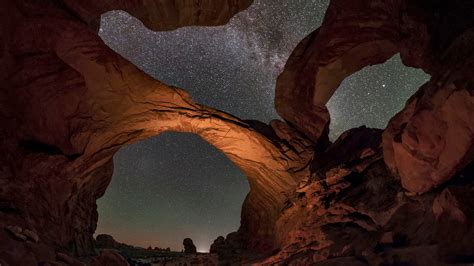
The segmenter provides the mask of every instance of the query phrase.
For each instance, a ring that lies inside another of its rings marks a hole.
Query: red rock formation
[[[405,192],[383,162],[381,151],[381,131],[362,128],[348,131],[313,162],[313,174],[310,179],[302,183],[276,223],[277,238],[282,249],[275,255],[256,263],[264,265],[444,265],[444,263],[465,263],[474,261],[473,246],[474,220],[472,216],[474,180],[473,165],[455,178],[455,182],[447,185],[443,192],[433,191],[421,195]]]
[[[277,83],[276,106],[281,116],[315,141],[325,142],[329,117],[325,104],[344,78],[365,66],[383,62],[399,51],[404,62],[409,66],[421,68],[432,75],[432,79],[411,98],[404,109],[390,121],[379,148],[370,144],[380,142],[380,135],[375,136],[364,130],[349,131],[323,153],[315,155],[311,178],[302,184],[277,221],[277,243],[283,248],[278,254],[258,263],[264,264],[317,265],[337,265],[341,263],[370,265],[406,263],[416,265],[437,265],[449,262],[454,263],[473,262],[472,228],[474,223],[468,209],[473,207],[469,196],[462,200],[460,194],[472,192],[472,169],[457,174],[474,160],[473,108],[474,104],[473,90],[474,34],[473,3],[469,1],[435,3],[426,1],[356,1],[332,0],[322,26],[300,43],[291,56]],[[440,186],[445,189],[442,194],[432,188]],[[379,149],[383,148],[384,163],[379,160],[382,155]],[[426,193],[418,197],[413,193]],[[402,187],[412,192],[403,192]]]
[[[261,133],[262,127],[211,108],[194,103],[184,90],[168,86],[151,78],[108,48],[95,33],[82,20],[88,21],[106,9],[86,10],[73,2],[60,5],[56,2],[35,2],[19,3],[8,1],[3,4],[9,14],[3,14],[6,36],[3,40],[2,61],[1,119],[2,125],[2,169],[1,182],[9,184],[1,188],[0,197],[14,212],[0,211],[1,227],[22,229],[0,232],[0,256],[14,262],[23,258],[29,258],[25,265],[54,260],[54,250],[71,251],[76,257],[93,255],[93,234],[97,221],[96,200],[103,195],[112,175],[112,156],[120,147],[166,131],[192,132],[200,136],[223,152],[248,175],[251,191],[245,201],[240,234],[249,236],[247,246],[264,251],[272,248],[274,223],[286,199],[301,177],[309,173],[306,166],[312,155],[312,144],[286,124],[275,121]],[[199,7],[185,5],[178,23],[162,25],[166,29],[191,23],[206,24],[222,23],[241,8],[248,6],[249,1],[230,1],[215,5],[214,9],[219,11],[214,18],[185,10]],[[18,240],[24,230],[37,231],[43,250]],[[153,13],[146,15],[150,20],[157,14]],[[166,12],[174,10],[177,6],[171,5]],[[200,8],[213,3],[206,1]],[[107,8],[115,8],[111,1]]]
[[[390,122],[384,134],[384,147],[385,161],[389,167],[400,175],[403,187],[414,192],[426,192],[446,182],[473,160],[474,152],[474,98],[470,91],[468,83],[462,84],[454,82],[442,83],[443,85],[437,85],[435,79],[427,84],[413,97],[409,101],[404,110],[395,116]]]
[[[96,236],[95,241],[95,248],[102,249],[121,249],[134,248],[134,247],[125,243],[121,243],[116,241],[111,235],[104,234],[100,234]],[[153,249],[158,250],[157,246]]]
[[[369,1],[359,0],[353,1],[345,0],[332,1],[328,9],[322,26],[303,40],[294,50],[277,82],[275,103],[277,111],[285,120],[289,121],[313,140],[327,137],[328,132],[329,114],[325,105],[344,78],[368,65],[382,63],[394,55],[397,51],[396,43],[399,37],[396,27],[398,23],[397,9],[391,4],[397,1]]]
[[[409,102],[403,111],[390,122],[384,135],[384,152],[385,160],[390,169],[400,175],[404,188],[414,192],[426,192],[448,180],[474,158],[473,104],[474,98],[472,94],[474,53],[472,43],[474,39],[474,21],[472,17],[473,5],[472,1],[454,1],[439,3],[424,1],[399,0],[395,1],[332,0],[322,26],[299,44],[289,59],[284,71],[278,79],[276,91],[276,108],[280,115],[312,139],[325,143],[329,119],[329,115],[325,105],[344,78],[366,66],[382,63],[399,51],[404,64],[422,69],[432,75],[432,80],[424,86],[419,91]]]
[[[275,139],[270,140],[243,121],[222,112],[194,103],[186,92],[163,84],[149,77],[105,46],[96,34],[70,14],[70,10],[53,2],[21,3],[9,1],[2,4],[10,14],[3,14],[6,35],[2,41],[2,125],[2,185],[0,197],[12,212],[1,211],[1,226],[16,226],[22,230],[37,230],[44,251],[16,239],[11,232],[0,230],[0,256],[11,262],[27,259],[23,265],[37,264],[36,262],[54,260],[54,252],[47,251],[47,247],[72,251],[76,256],[90,255],[92,251],[92,237],[97,219],[95,200],[103,194],[111,176],[113,154],[123,145],[170,130],[196,133],[220,149],[248,175],[252,191],[245,202],[247,213],[245,231],[256,236],[255,245],[259,244],[257,238],[270,239],[272,223],[285,199],[284,193],[296,184],[298,172],[310,157],[303,158],[295,150],[305,150],[305,147],[291,148]],[[237,9],[224,6],[216,23],[225,22]],[[249,1],[228,1],[235,6],[245,7]],[[266,223],[254,222],[259,218],[267,217]],[[288,129],[280,125],[277,133]]]

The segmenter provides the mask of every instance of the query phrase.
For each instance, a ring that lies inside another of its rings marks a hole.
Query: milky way
[[[321,24],[328,1],[304,0],[258,0],[247,10],[238,14],[227,25],[218,27],[190,27],[168,32],[154,32],[147,29],[136,19],[121,11],[109,12],[102,17],[100,35],[106,44],[150,75],[168,84],[186,89],[195,101],[233,114],[243,119],[255,119],[266,122],[279,117],[274,110],[274,93],[275,81],[287,58],[298,42]],[[99,223],[97,233],[110,233],[118,240],[141,246],[152,245],[180,250],[183,237],[191,237],[200,250],[207,250],[213,238],[237,230],[240,219],[240,207],[249,189],[245,177],[225,156],[197,137],[189,134],[167,133],[124,148],[114,157],[115,167],[113,179],[104,197],[99,200]],[[403,67],[398,56],[383,65],[367,68],[345,80],[328,105],[332,116],[331,133],[332,140],[346,129],[365,124],[372,127],[384,127],[390,117],[400,110],[406,100],[427,78],[419,71]]]

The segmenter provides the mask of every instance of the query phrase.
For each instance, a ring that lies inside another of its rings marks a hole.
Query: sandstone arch
[[[345,78],[366,66],[376,64],[383,63],[399,51],[397,46],[399,37],[396,27],[396,13],[392,10],[392,6],[377,5],[376,1],[332,1],[328,9],[322,26],[307,37],[295,48],[277,82],[275,103],[277,110],[282,117],[294,124],[312,139],[316,140],[326,137],[327,132],[325,129],[330,120],[328,111],[325,106],[331,96]],[[354,20],[355,15],[358,19]]]
[[[465,114],[473,112],[466,106],[472,106],[472,74],[467,66],[462,67],[448,77],[442,75],[444,69],[450,69],[454,62],[438,58],[442,54],[449,54],[460,45],[460,39],[470,39],[472,34],[469,30],[473,22],[461,15],[472,8],[472,4],[465,1],[438,4],[400,0],[396,1],[359,1],[340,0],[331,2],[322,26],[302,41],[293,52],[277,82],[275,104],[279,114],[314,141],[326,142],[330,117],[325,105],[344,78],[366,66],[383,63],[395,54],[399,52],[404,63],[408,66],[420,68],[432,75],[431,81],[420,89],[416,95],[409,100],[405,109],[390,122],[384,135],[384,147],[385,161],[393,171],[398,173],[405,188],[414,192],[425,192],[449,179],[472,159],[473,130],[471,126],[474,121]],[[472,61],[472,48],[462,47],[466,62]],[[460,107],[442,101],[459,89],[465,92],[455,92],[458,96],[452,96],[448,102],[457,102]],[[453,23],[451,32],[439,23]],[[435,138],[444,139],[445,143],[436,143]],[[452,112],[453,116],[442,115],[443,112]],[[454,131],[461,134],[461,138],[454,137]],[[433,122],[435,129],[429,130]]]
[[[254,128],[263,128],[259,123],[242,121],[226,113],[195,103],[184,90],[168,86],[151,78],[108,48],[93,31],[75,17],[87,20],[81,12],[89,13],[68,3],[58,6],[53,2],[20,4],[7,1],[8,11],[19,16],[4,16],[8,39],[3,43],[2,60],[6,80],[2,88],[2,123],[6,126],[2,135],[8,142],[2,142],[2,164],[6,167],[2,172],[2,182],[10,182],[1,191],[1,199],[16,211],[12,214],[2,214],[2,226],[13,225],[37,232],[44,249],[34,250],[23,243],[17,243],[4,231],[0,232],[2,256],[26,265],[54,258],[54,249],[73,251],[76,256],[90,255],[92,251],[92,238],[97,218],[95,200],[103,194],[110,180],[112,168],[111,158],[120,146],[168,131],[190,132],[198,135],[219,149],[247,174],[251,190],[246,200],[241,234],[253,235],[252,243],[245,243],[257,249],[266,250],[272,248],[272,224],[298,180],[307,174],[307,166],[311,156],[312,144],[282,122],[275,121],[264,129],[265,135]],[[211,4],[217,10],[203,17],[194,17],[196,12],[184,12],[172,26],[166,24],[163,29],[192,24],[218,24],[226,22],[234,13],[249,5],[251,1],[228,1],[228,6],[221,1]],[[16,252],[3,254],[13,246]],[[107,11],[93,9],[94,13]],[[142,5],[136,6],[146,13]],[[60,221],[60,225],[53,225],[56,221]],[[113,2],[107,8],[115,7]]]
[[[271,126],[254,121],[243,121],[229,114],[195,103],[184,90],[169,86],[151,78],[106,46],[90,27],[97,15],[110,9],[123,8],[153,22],[151,28],[165,30],[191,24],[212,25],[225,23],[233,14],[249,5],[252,1],[205,1],[202,6],[195,1],[189,6],[182,1],[165,4],[157,2],[159,12],[149,14],[143,3],[130,6],[119,1],[100,2],[103,6],[66,1],[57,7],[54,3],[35,5],[9,3],[12,10],[22,9],[26,17],[13,17],[9,22],[16,26],[9,31],[16,39],[4,45],[10,45],[7,56],[2,58],[6,63],[5,71],[9,74],[2,89],[5,111],[12,111],[14,115],[5,114],[2,119],[11,138],[2,150],[5,154],[2,165],[11,167],[2,179],[14,180],[0,195],[20,212],[1,220],[7,225],[13,224],[36,231],[44,244],[57,249],[68,249],[78,256],[90,255],[93,250],[92,236],[97,222],[96,199],[102,196],[110,180],[113,168],[112,156],[122,146],[168,131],[194,133],[219,149],[247,175],[251,190],[244,203],[240,233],[247,242],[243,244],[247,247],[266,252],[273,248],[273,230],[274,222],[299,180],[309,174],[308,164],[312,156],[312,143],[281,121],[272,121]],[[32,261],[55,257],[48,248],[46,252],[33,252],[35,256],[27,256]],[[171,12],[172,23],[152,20],[163,12]],[[15,242],[2,232],[0,244],[15,246]],[[32,251],[20,243],[16,259]],[[31,184],[32,190],[27,194],[15,185]],[[61,221],[61,230],[51,224],[56,220]],[[35,16],[36,8],[42,8],[42,16]],[[19,218],[20,213],[30,215],[28,219]],[[8,62],[11,57],[25,59]],[[10,95],[18,96],[11,100]]]

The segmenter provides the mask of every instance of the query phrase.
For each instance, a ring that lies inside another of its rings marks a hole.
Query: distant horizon
[[[117,243],[124,244],[132,246],[136,248],[139,248],[148,249],[148,247],[164,249],[170,248],[171,252],[181,252],[184,250],[184,246],[181,246],[181,248],[177,249],[170,246],[163,246],[151,244],[144,245],[140,244],[136,244],[140,242],[135,241],[137,240],[125,241],[121,240],[123,239],[118,239],[117,237],[112,234],[100,232],[96,231],[93,236],[95,240],[96,239],[98,235],[108,235],[112,237]],[[196,246],[197,252],[200,253],[209,253],[210,247],[210,245],[207,249],[200,246],[191,238]],[[182,244],[182,242],[184,238],[180,240]]]
[[[148,245],[144,246],[139,244],[135,244],[124,241],[121,240],[116,238],[114,235],[105,233],[98,233],[97,230],[94,234],[94,239],[96,239],[98,235],[106,235],[110,236],[118,243],[128,245],[133,247],[136,248],[148,249],[149,247],[154,248],[165,249],[170,248],[170,252],[183,252],[184,248],[183,246],[181,249],[177,250],[167,246],[167,247],[155,245]],[[209,251],[210,245],[208,249],[201,249],[194,243],[196,246],[197,252],[200,253],[209,253]]]

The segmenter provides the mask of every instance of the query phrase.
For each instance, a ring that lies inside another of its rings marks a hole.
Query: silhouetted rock
[[[226,248],[225,238],[223,236],[219,236],[218,238],[214,240],[213,244],[211,244],[209,253],[221,253],[225,252]]]
[[[197,253],[196,248],[196,247],[193,242],[192,239],[189,238],[185,238],[183,241],[184,251],[184,253],[192,254]]]
[[[97,248],[114,249],[119,247],[119,243],[111,236],[106,234],[100,234],[96,236],[96,240],[95,243]]]
[[[148,28],[157,31],[162,31],[173,30],[180,27],[195,25],[209,26],[226,24],[232,15],[240,11],[247,8],[254,0],[240,0],[236,1],[222,0],[213,0],[189,2],[185,0],[174,0],[170,2],[159,0],[148,1],[144,0],[131,1],[125,0],[103,0],[99,1],[89,0],[76,1],[72,0],[61,0],[64,7],[73,12],[94,29],[98,28],[100,20],[100,16],[110,10],[122,10],[141,20]]]

